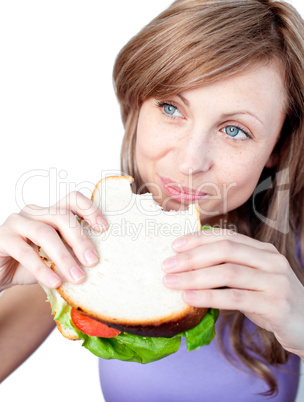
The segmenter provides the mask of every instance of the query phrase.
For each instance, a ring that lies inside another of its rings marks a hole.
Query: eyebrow
[[[221,115],[221,119],[225,119],[231,117],[231,116],[240,115],[248,115],[252,117],[258,121],[261,125],[264,125],[264,123],[254,114],[248,111],[237,111],[235,112],[225,113]]]
[[[233,111],[231,112],[222,114],[220,117],[223,120],[228,118],[232,116],[241,115],[248,115],[252,117],[258,121],[261,125],[264,125],[264,123],[254,114],[248,111]],[[178,96],[186,106],[190,107],[190,103],[182,94],[178,94],[175,96]]]

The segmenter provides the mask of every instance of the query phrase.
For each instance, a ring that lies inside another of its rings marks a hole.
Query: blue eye
[[[245,138],[250,136],[244,131],[236,126],[230,125],[224,128],[225,133],[229,136],[235,138],[235,137],[240,138]]]
[[[168,104],[165,104],[164,107],[165,114],[166,113],[170,115],[174,115],[174,114],[178,109],[172,105]]]
[[[157,106],[161,108],[164,114],[168,117],[183,117],[182,113],[180,112],[178,108],[171,103],[165,102],[157,102]]]

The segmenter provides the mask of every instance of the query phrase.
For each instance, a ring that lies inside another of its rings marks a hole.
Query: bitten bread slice
[[[206,313],[207,309],[191,307],[184,302],[180,291],[166,288],[162,281],[164,275],[161,266],[165,259],[175,254],[171,246],[174,239],[188,233],[201,230],[198,206],[192,203],[186,211],[164,211],[153,199],[152,194],[148,193],[141,195],[134,194],[131,189],[132,178],[128,176],[114,176],[101,180],[96,186],[91,199],[96,203],[109,224],[109,229],[102,233],[92,230],[86,223],[82,222],[83,229],[95,245],[99,255],[99,263],[93,268],[82,267],[87,275],[84,283],[76,285],[64,281],[58,290],[61,296],[75,309],[120,330],[144,336],[171,336],[196,326]],[[52,266],[54,270],[60,274],[56,266]]]

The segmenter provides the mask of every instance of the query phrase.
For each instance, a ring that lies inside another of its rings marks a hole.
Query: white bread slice
[[[201,230],[198,206],[192,203],[187,211],[165,211],[154,201],[151,193],[139,195],[133,193],[130,185],[134,179],[129,176],[116,176],[103,179],[95,187],[92,199],[98,206],[109,224],[109,229],[103,233],[92,230],[83,220],[82,227],[94,244],[98,252],[100,260],[96,267],[91,268],[83,267],[87,277],[84,283],[75,285],[63,280],[63,284],[57,289],[61,296],[74,308],[83,313],[124,331],[144,336],[172,336],[197,325],[208,310],[189,306],[182,300],[181,291],[166,288],[162,281],[164,274],[161,268],[162,261],[175,254],[171,246],[174,239],[188,233]],[[53,269],[60,274],[59,268],[53,265]]]

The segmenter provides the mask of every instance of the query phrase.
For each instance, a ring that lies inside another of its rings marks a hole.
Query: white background
[[[0,178],[2,192],[0,199],[0,224],[11,213],[29,203],[48,205],[62,197],[68,192],[75,189],[89,195],[94,185],[106,171],[120,170],[120,146],[123,134],[118,105],[112,87],[112,68],[116,54],[132,35],[172,2],[167,0],[144,1],[140,0],[95,1],[63,0],[44,1],[0,0],[0,133],[1,137]],[[93,401],[102,400],[98,382],[97,359],[77,342],[68,341],[55,330],[38,350],[0,386],[0,401],[28,399],[34,402],[60,400],[71,400],[75,402],[82,402],[88,397]],[[293,0],[293,4],[304,16],[304,4],[299,0]],[[297,401],[304,401],[304,384],[301,388]]]

